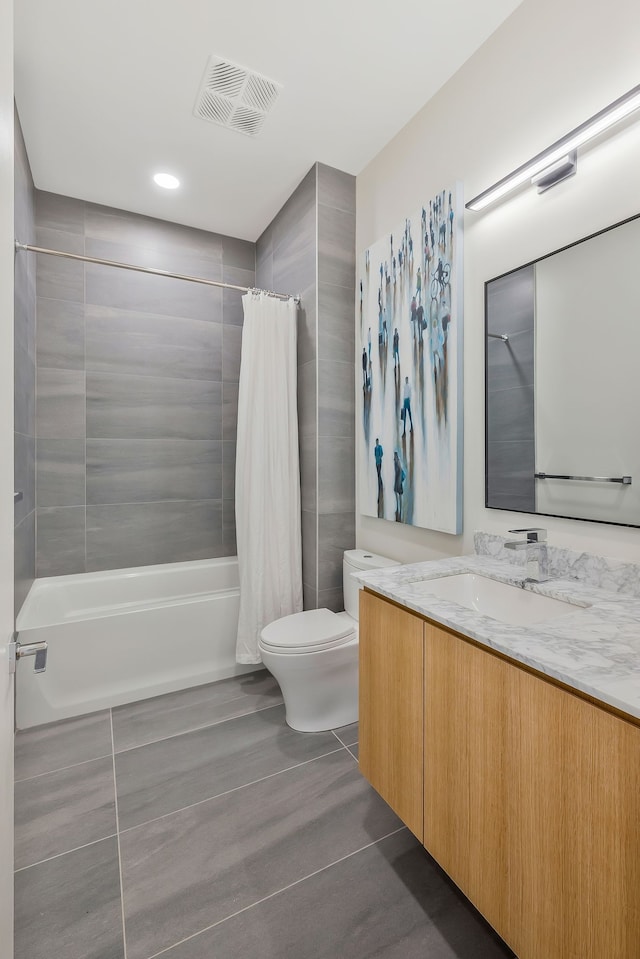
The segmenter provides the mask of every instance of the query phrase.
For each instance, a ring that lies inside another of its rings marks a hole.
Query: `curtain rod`
[[[250,292],[263,293],[283,300],[294,299],[295,303],[300,303],[300,297],[257,288],[241,286],[194,276],[175,273],[158,269],[138,266],[121,262],[87,256],[20,243],[16,240],[14,249],[62,257],[79,261],[120,268],[126,270],[161,276],[222,288],[231,289],[243,292]]]

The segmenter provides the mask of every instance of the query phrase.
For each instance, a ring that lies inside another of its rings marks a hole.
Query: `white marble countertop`
[[[386,568],[354,575],[358,580],[375,592],[409,609],[557,680],[640,720],[640,599],[618,592],[612,592],[572,580],[554,579],[538,584],[525,583],[524,588],[536,593],[576,604],[575,612],[531,626],[511,626],[451,602],[424,595],[424,580],[459,573],[477,573],[502,582],[522,586],[525,575],[523,569],[486,556],[471,555]]]

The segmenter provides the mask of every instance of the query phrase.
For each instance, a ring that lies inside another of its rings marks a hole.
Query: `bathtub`
[[[260,668],[255,666],[240,666],[234,661],[239,604],[238,571],[236,556],[217,559],[36,579],[17,618],[18,641],[23,644],[45,640],[49,643],[46,672],[34,673],[32,657],[20,660],[16,673],[16,725],[21,729],[225,678]]]

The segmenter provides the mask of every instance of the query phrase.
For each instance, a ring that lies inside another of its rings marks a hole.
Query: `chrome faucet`
[[[536,583],[543,582],[548,578],[547,571],[547,549],[546,545],[547,533],[546,529],[540,528],[509,529],[510,533],[525,535],[526,539],[508,541],[504,543],[505,548],[515,550],[526,550],[526,574],[525,582],[532,582]]]

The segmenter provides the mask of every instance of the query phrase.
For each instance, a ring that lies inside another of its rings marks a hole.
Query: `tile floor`
[[[298,734],[286,726],[279,688],[265,671],[18,733],[16,743],[16,959],[191,959],[480,959],[504,959],[512,955],[359,773],[357,763],[358,724],[319,734]]]

